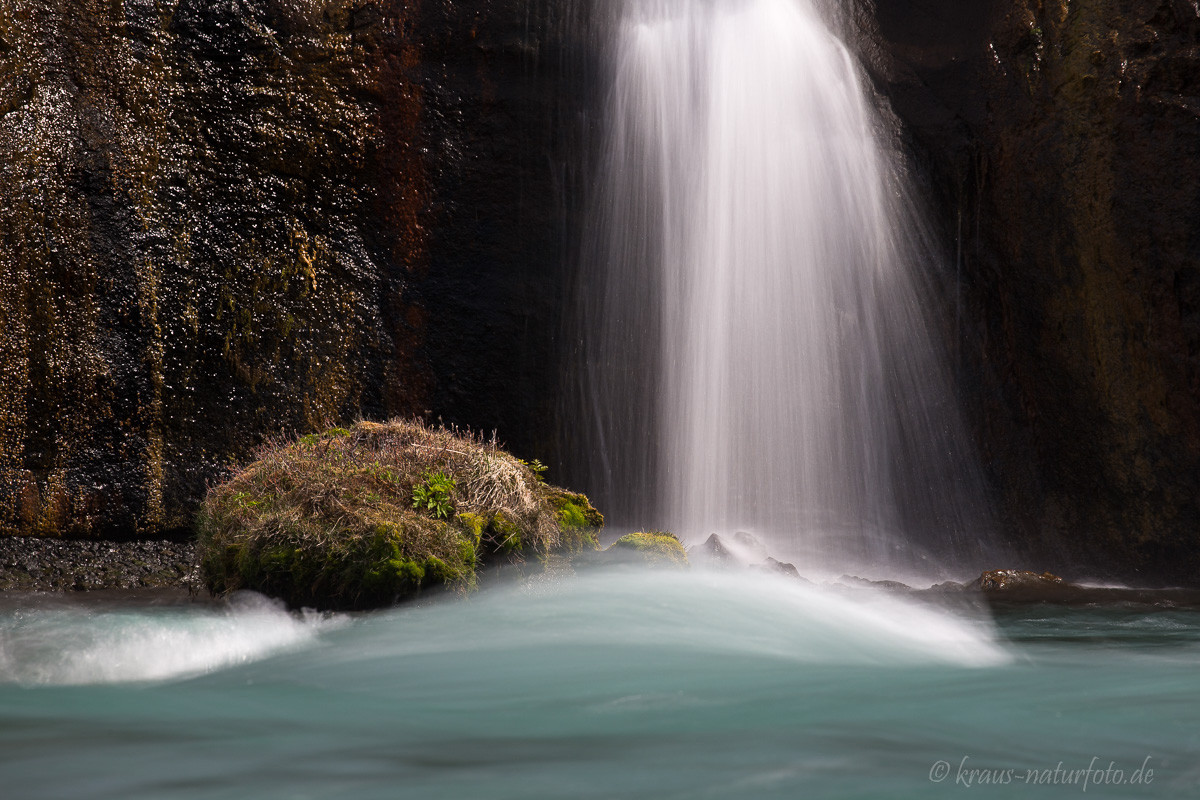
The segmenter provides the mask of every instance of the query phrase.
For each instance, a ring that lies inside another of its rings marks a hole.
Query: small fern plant
[[[451,495],[456,487],[456,481],[442,472],[427,471],[423,477],[423,482],[413,486],[413,509],[427,511],[437,518],[448,518],[453,510],[451,499]]]
[[[545,483],[544,474],[549,468],[538,460],[527,461],[519,459],[520,463],[527,467],[533,474],[536,480],[540,483]]]

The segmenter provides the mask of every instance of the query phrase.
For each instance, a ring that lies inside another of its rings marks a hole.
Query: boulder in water
[[[200,516],[198,549],[205,583],[217,595],[248,588],[282,599],[291,605],[356,609],[385,606],[438,586],[465,591],[475,586],[477,569],[486,564],[523,562],[528,558],[598,549],[596,534],[604,519],[584,496],[546,485],[528,465],[480,437],[406,421],[382,423],[361,422],[351,429],[338,428],[265,449],[255,462],[209,493]]]
[[[689,556],[694,553],[711,564],[722,567],[740,565],[740,563],[717,533],[713,533],[706,541],[697,547],[689,549]]]
[[[1060,577],[1047,572],[1041,573],[1009,569],[985,571],[978,580],[967,586],[968,589],[975,589],[985,594],[991,599],[1018,600],[1023,602],[1047,600],[1061,600],[1072,593],[1076,587],[1066,582]]]
[[[657,531],[631,533],[620,538],[604,552],[602,560],[611,563],[642,563],[654,566],[689,567],[688,555],[678,538],[673,533]]]
[[[1051,587],[1060,588],[1066,585],[1062,578],[1047,572],[1038,574],[1030,571],[1010,570],[992,570],[982,574],[979,580],[979,589],[986,592],[1005,591],[1027,588],[1042,588]]]
[[[765,545],[751,534],[741,531],[733,533],[732,541],[727,541],[714,532],[703,544],[688,550],[689,556],[693,556],[713,567],[724,569],[750,569],[779,574],[804,581],[794,564],[782,562],[770,556]]]
[[[724,567],[743,567],[764,565],[770,558],[766,546],[756,537],[744,531],[738,531],[728,538],[724,538],[715,532],[697,548],[693,548],[697,556],[715,566]]]

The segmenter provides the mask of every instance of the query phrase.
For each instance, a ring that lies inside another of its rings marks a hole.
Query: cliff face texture
[[[1044,563],[1132,580],[1196,582],[1200,569],[1200,9],[1191,0],[1013,0],[964,3],[957,0],[876,0],[860,16],[872,76],[903,121],[921,174],[926,175],[944,240],[957,244],[964,341],[959,357],[985,461],[998,489],[1003,524]]]
[[[469,11],[448,0],[13,0],[0,5],[0,533],[137,536],[186,527],[208,484],[274,433],[306,431],[355,418],[453,409],[453,419],[485,428],[503,426],[512,446],[527,445],[529,430],[505,417],[518,407],[535,419],[538,398],[521,398],[520,370],[530,372],[522,343],[555,328],[553,255],[559,254],[561,204],[555,199],[553,92],[539,92],[554,20],[534,2],[474,3]]]

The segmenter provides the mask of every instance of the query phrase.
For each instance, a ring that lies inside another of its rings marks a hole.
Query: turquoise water
[[[495,587],[465,600],[449,598],[365,616],[291,615],[255,595],[237,598],[228,606],[127,606],[9,598],[0,609],[0,796],[7,798],[597,798],[1004,797],[1195,797],[1200,789],[1200,612],[1124,608],[1070,610],[1037,606],[994,614],[965,604],[943,608],[859,590],[808,587],[764,576],[613,571],[521,587]]]

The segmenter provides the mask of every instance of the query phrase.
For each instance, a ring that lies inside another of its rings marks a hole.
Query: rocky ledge
[[[842,576],[837,583],[847,586],[864,586],[919,597],[937,599],[960,597],[980,599],[994,607],[1043,603],[1068,606],[1134,605],[1167,608],[1187,608],[1200,609],[1200,590],[1188,588],[1137,588],[1117,586],[1101,586],[1073,583],[1050,573],[1005,569],[984,572],[978,579],[965,583],[949,581],[922,590],[893,581],[872,581],[853,576]]]
[[[128,542],[93,540],[66,540],[29,537],[0,537],[0,591],[71,591],[185,588],[193,592],[200,588],[194,543],[163,540]]]

